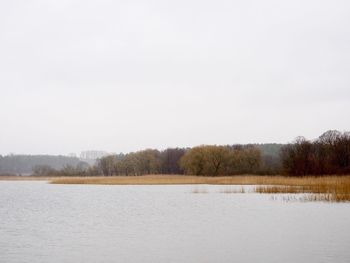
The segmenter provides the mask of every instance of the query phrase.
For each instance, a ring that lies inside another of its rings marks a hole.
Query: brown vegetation
[[[105,176],[111,176],[115,175],[124,176],[148,175],[153,174],[181,174],[214,176],[238,174],[255,173],[261,168],[262,161],[261,152],[258,148],[252,145],[248,145],[242,146],[238,145],[232,146],[202,145],[190,149],[170,148],[163,151],[159,151],[155,149],[148,149],[136,152],[125,154],[112,155],[104,157],[98,160],[96,167],[96,175],[101,174]],[[90,172],[87,172],[86,175],[94,175]]]
[[[295,177],[273,176],[232,176],[218,177],[170,175],[151,175],[147,176],[138,176],[134,177],[128,176],[104,177],[65,177],[52,179],[50,183],[57,184],[94,184],[117,185],[156,185],[179,184],[202,184],[225,185],[260,185],[254,190],[259,193],[277,194],[282,193],[296,194],[301,193],[310,193],[305,198],[311,201],[335,201],[339,202],[350,201],[350,176],[336,176],[314,177]],[[227,189],[220,192],[225,193],[245,193],[244,188],[238,189]]]
[[[260,186],[256,187],[255,191],[259,193],[266,193],[270,194],[275,193],[286,193],[290,194],[307,193],[311,194],[303,197],[304,200],[315,201],[332,201],[339,202],[350,201],[350,176],[329,176],[327,177],[316,177],[318,178],[310,177],[296,178],[285,185],[270,185]]]
[[[332,130],[322,134],[316,141],[309,141],[302,137],[298,137],[293,144],[291,144],[283,148],[281,154],[283,168],[287,174],[297,176],[313,175],[350,174],[350,133],[346,132],[342,133],[338,131]]]
[[[262,162],[261,159],[261,152],[258,148],[251,145],[241,146],[237,145],[233,146],[203,145],[202,146],[198,146],[191,149],[183,156],[180,163],[186,174],[197,175],[215,176],[222,175],[245,174],[249,174],[256,173],[261,167]]]
[[[95,175],[103,174],[105,176],[121,175],[130,176],[158,174],[180,174],[184,172],[179,165],[180,158],[185,154],[185,149],[177,148],[169,148],[163,151],[159,151],[155,149],[149,149],[125,154],[111,155],[99,159],[95,168],[96,170],[86,174]]]
[[[244,187],[239,187],[241,188],[236,189],[238,188],[226,188],[220,191],[220,193],[230,194],[232,193],[236,194],[237,193],[246,193],[246,191]]]
[[[40,177],[18,176],[8,176],[0,177],[0,180],[46,180],[53,184],[85,184],[108,185],[175,185],[190,184],[234,185],[257,185],[254,192],[266,194],[279,194],[283,193],[290,194],[294,194],[307,193],[302,199],[310,201],[332,201],[341,202],[350,201],[350,176],[296,177],[274,176],[255,176],[251,175],[241,176],[221,176],[217,177],[199,176],[167,175],[149,175],[145,176],[112,176],[104,177],[100,176],[96,177]],[[247,191],[242,187],[241,189],[229,188],[219,191],[222,193],[243,193]]]
[[[201,176],[217,176],[250,174],[261,175],[270,175],[283,174],[293,176],[302,176],[317,175],[317,176],[350,174],[350,132],[342,132],[331,130],[321,135],[318,139],[311,141],[299,136],[293,143],[284,146],[271,144],[223,145],[203,145],[190,148],[170,148],[160,151],[156,149],[147,149],[135,152],[108,155],[100,158],[93,164],[82,162],[78,159],[59,156],[20,156],[12,155],[0,157],[0,175],[17,174],[30,174],[47,177],[70,176],[74,177],[81,176],[133,176],[159,174],[183,174]],[[89,155],[83,154],[85,157]]]

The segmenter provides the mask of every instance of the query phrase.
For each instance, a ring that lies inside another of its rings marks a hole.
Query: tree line
[[[187,149],[181,148],[170,148],[163,151],[161,151],[154,149],[148,149],[136,152],[125,154],[111,155],[98,159],[95,169],[101,171],[103,175],[107,176],[118,175],[134,176],[152,174],[183,174],[183,169],[180,165],[180,161]]]
[[[61,169],[56,169],[48,165],[35,165],[33,168],[33,175],[38,176],[98,176],[102,175],[107,176],[124,175],[129,176],[133,176],[149,174],[183,174],[183,170],[179,164],[180,159],[185,153],[187,149],[183,148],[170,148],[163,151],[159,151],[154,149],[148,149],[141,151],[124,154],[123,153],[117,154],[111,154],[97,159],[95,165],[89,165],[85,162],[79,162],[75,165],[69,164],[64,165]]]
[[[149,149],[128,153],[112,154],[100,157],[92,166],[85,162],[81,162],[78,158],[38,156],[0,156],[0,171],[7,173],[14,171],[18,172],[32,170],[33,175],[42,176],[136,176],[152,174],[179,174],[209,176],[232,175],[242,174],[273,175],[282,174],[294,176],[342,174],[350,174],[350,132],[341,132],[333,130],[326,132],[314,140],[308,140],[303,137],[298,137],[291,144],[259,144],[237,145],[203,145],[190,148],[170,148],[163,150]]]
[[[96,165],[96,172],[100,171],[105,176],[121,175],[132,176],[152,174],[182,174],[210,176],[244,174],[250,174],[263,173],[265,168],[262,157],[261,150],[257,147],[253,145],[237,145],[231,146],[209,145],[203,145],[191,148],[169,148],[163,151],[159,151],[155,149],[149,149],[127,154],[111,155],[99,159]]]
[[[62,156],[42,155],[19,155],[9,154],[11,155],[1,156],[0,154],[0,174],[29,175],[33,173],[34,168],[42,166],[54,170],[59,171],[67,166],[72,167],[77,167],[82,165],[80,160],[75,157]],[[88,165],[84,163],[85,166]]]
[[[296,176],[315,175],[350,174],[350,132],[341,132],[334,130],[330,130],[321,135],[318,139],[311,141],[308,140],[303,137],[297,137],[293,143],[282,148],[281,154],[282,166],[286,174]]]
[[[204,145],[191,148],[176,148],[159,151],[154,149],[150,149],[127,154],[112,155],[99,159],[94,172],[107,176],[118,175],[172,174],[181,174],[211,176],[226,175],[248,174],[269,175],[281,174],[295,176],[317,175],[350,174],[350,132],[340,132],[335,130],[331,130],[324,133],[315,140],[308,140],[303,137],[297,137],[295,141],[286,145],[278,145],[274,144],[262,145],[257,144],[243,145],[229,145],[225,146],[217,145]]]
[[[124,153],[109,155],[98,159],[95,165],[91,166],[87,166],[82,163],[75,166],[67,165],[60,169],[54,169],[46,165],[40,165],[33,167],[34,175],[39,176],[97,176],[101,175],[106,176],[136,176],[154,174],[181,174],[211,176],[242,174],[266,174],[267,169],[261,154],[261,149],[255,145],[235,145],[231,146],[209,145],[204,145],[191,148],[169,148],[162,151],[155,149],[149,149],[123,154]]]

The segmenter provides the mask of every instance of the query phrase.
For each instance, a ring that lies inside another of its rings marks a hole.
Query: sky
[[[204,144],[265,143],[286,143],[301,135],[313,140],[328,129],[350,130],[350,0],[296,0],[292,1],[270,0],[198,0],[156,1],[76,0],[13,0],[0,2],[0,154],[66,154],[95,149],[111,152],[128,152],[147,148],[186,147]]]

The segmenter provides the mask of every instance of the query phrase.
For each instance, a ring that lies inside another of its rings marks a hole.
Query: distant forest
[[[291,144],[257,144],[235,145],[203,145],[190,148],[169,148],[164,150],[148,149],[136,152],[107,155],[103,155],[92,164],[88,164],[75,157],[55,156],[12,155],[0,157],[0,174],[32,174],[38,176],[116,176],[120,175],[131,176],[137,176],[151,174],[181,174],[211,176],[246,174],[268,175],[283,174],[295,176],[315,175],[350,174],[350,133],[331,130],[326,132],[315,140],[311,141],[299,136]]]
[[[56,170],[60,170],[67,166],[71,166],[76,167],[82,165],[80,159],[76,157],[61,156],[39,155],[11,155],[1,156],[0,154],[0,173],[3,174],[29,175],[33,173],[35,168],[42,166],[46,166]],[[89,166],[86,163],[85,166]]]
[[[137,166],[136,162],[141,165],[141,159],[151,167],[143,169],[156,173],[171,174],[183,174],[185,170],[180,167],[180,158],[191,148],[170,148],[161,151],[149,149],[133,153],[113,155],[108,155],[104,152],[94,152],[96,151],[83,152],[80,157],[57,156],[49,155],[12,155],[0,156],[0,175],[39,175],[43,176],[58,175],[117,175],[121,174],[122,164],[119,170],[114,162],[124,160],[131,163],[129,165],[136,167],[130,167],[128,171],[124,170],[126,175],[138,175],[147,173]],[[265,163],[272,167],[277,167],[280,163],[279,154],[283,144],[252,144],[248,145],[241,145],[236,147],[255,147],[261,151],[261,156]],[[89,158],[86,158],[89,153]]]

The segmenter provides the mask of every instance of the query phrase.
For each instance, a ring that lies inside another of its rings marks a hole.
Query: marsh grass
[[[268,194],[283,194],[287,193],[292,194],[303,193],[307,193],[308,191],[308,190],[301,186],[296,186],[282,185],[264,186],[266,185],[262,186],[258,186],[255,188],[255,192],[259,193]]]
[[[317,201],[340,202],[346,202],[350,201],[350,176],[335,176],[333,177],[322,177],[314,178],[311,181],[309,178],[305,178],[305,180],[294,181],[294,184],[286,185],[270,185],[258,186],[254,189],[257,193],[270,194],[298,194],[307,193],[300,199],[306,201]]]
[[[246,193],[246,189],[245,191],[244,187],[239,187],[241,188],[225,188],[219,191],[220,193],[229,194],[239,194]]]
[[[91,184],[114,185],[181,185],[190,184],[199,185],[203,184],[222,185],[256,185],[255,192],[263,194],[300,194],[305,193],[303,199],[306,201],[319,201],[342,202],[350,201],[350,176],[333,176],[311,177],[296,177],[274,176],[254,176],[250,175],[238,176],[226,176],[218,177],[196,176],[170,175],[149,175],[145,176],[138,176],[88,177],[49,177],[45,178],[39,177],[5,177],[0,179],[7,180],[47,180],[54,184]],[[224,193],[237,193],[236,189],[227,188],[222,191]],[[242,190],[237,192],[243,193],[247,191]]]
[[[347,200],[342,200],[344,201],[338,200],[339,201],[334,200],[334,199],[331,194],[312,194],[305,193],[301,194],[288,194],[276,195],[272,195],[271,198],[273,200],[278,200],[286,202],[347,202]]]

